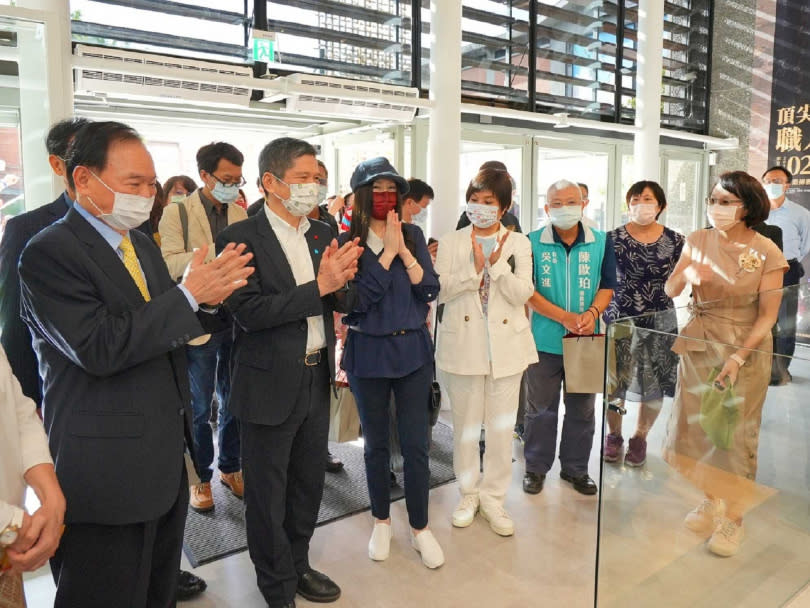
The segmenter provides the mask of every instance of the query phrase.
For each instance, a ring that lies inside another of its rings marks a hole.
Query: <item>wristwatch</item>
[[[4,529],[0,532],[0,547],[4,548],[10,546],[17,540],[22,523],[23,515],[23,511],[18,511],[14,516],[11,523]]]

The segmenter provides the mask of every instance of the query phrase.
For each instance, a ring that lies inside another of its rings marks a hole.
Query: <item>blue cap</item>
[[[408,192],[409,188],[408,182],[401,176],[397,172],[388,160],[384,157],[377,157],[362,162],[356,167],[350,180],[350,185],[353,191],[363,186],[369,185],[378,179],[386,178],[394,181],[400,194],[404,194]]]

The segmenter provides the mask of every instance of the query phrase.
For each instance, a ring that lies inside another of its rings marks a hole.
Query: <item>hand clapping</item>
[[[253,257],[253,253],[244,253],[246,245],[242,244],[229,243],[221,253],[212,261],[206,264],[204,262],[208,249],[207,245],[195,250],[192,259],[183,276],[182,284],[186,287],[198,303],[213,306],[219,305],[237,289],[245,285],[247,277],[254,272],[255,268],[251,266],[246,266]]]
[[[341,289],[349,281],[354,278],[358,267],[358,260],[364,249],[358,245],[360,238],[355,238],[338,248],[337,240],[333,239],[329,246],[324,251],[320,263],[317,279],[320,295],[323,296]]]

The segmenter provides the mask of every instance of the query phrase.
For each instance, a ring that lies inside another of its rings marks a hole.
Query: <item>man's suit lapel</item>
[[[102,237],[75,209],[71,209],[65,217],[66,222],[82,242],[88,247],[91,258],[116,286],[118,286],[127,300],[134,305],[142,304],[144,300],[137,286],[116,252]]]
[[[317,277],[320,263],[323,253],[324,248],[329,245],[322,234],[317,234],[320,232],[312,222],[309,229],[305,234],[311,257],[315,276]]]
[[[260,242],[264,252],[273,265],[274,264],[278,272],[278,276],[282,283],[283,288],[290,289],[296,286],[296,282],[292,270],[279,241],[267,218],[264,213],[261,212],[251,219],[255,224],[260,237]]]

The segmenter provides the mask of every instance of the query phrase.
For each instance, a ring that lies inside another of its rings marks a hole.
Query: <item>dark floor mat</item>
[[[208,513],[199,513],[189,510],[185,528],[184,547],[187,558],[194,567],[246,550],[247,546],[242,501],[236,498],[218,480],[216,471],[212,486],[216,508]],[[318,518],[319,525],[368,509],[370,505],[366,482],[362,447],[351,444],[330,444],[330,451],[344,462],[344,469],[338,473],[327,473],[323,497]],[[452,429],[440,422],[433,429],[433,437],[430,454],[431,488],[454,480],[452,464]],[[397,486],[391,490],[391,501],[404,497],[402,473],[397,473]]]

